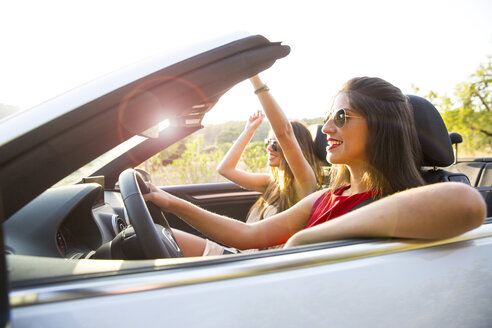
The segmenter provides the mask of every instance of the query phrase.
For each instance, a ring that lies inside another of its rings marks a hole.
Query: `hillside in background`
[[[158,185],[189,184],[195,183],[222,182],[227,180],[218,174],[216,169],[221,160],[245,127],[246,121],[234,121],[218,124],[207,125],[202,129],[159,153],[140,165],[139,167],[150,173],[154,182]],[[268,137],[270,130],[270,124],[265,120],[257,130],[251,141],[246,148],[238,165],[240,169],[251,172],[267,172],[267,158],[264,143],[264,139]],[[314,119],[299,120],[308,126],[321,123],[322,117]]]
[[[226,123],[206,125],[203,129],[196,132],[194,135],[202,135],[204,144],[206,147],[214,144],[231,143],[238,137],[245,127],[246,121],[231,121]],[[264,141],[265,138],[267,138],[270,131],[270,126],[267,120],[264,121],[257,130],[251,141],[252,142]],[[321,124],[324,118],[320,118],[308,119],[303,119],[299,120],[308,126],[312,124]]]

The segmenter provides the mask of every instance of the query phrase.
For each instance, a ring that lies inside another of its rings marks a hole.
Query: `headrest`
[[[324,133],[323,135],[322,129],[323,125],[321,124],[314,124],[309,126],[309,130],[311,134],[314,144],[316,157],[317,156],[322,162],[327,164],[326,158],[327,154],[326,150],[327,144],[327,137]]]
[[[456,144],[461,143],[463,142],[463,138],[462,138],[461,134],[460,134],[456,132],[453,132],[449,133],[449,136],[452,144]]]
[[[415,123],[419,140],[423,151],[423,161],[422,166],[432,166],[445,167],[451,165],[454,161],[454,155],[449,135],[441,116],[437,109],[427,100],[421,97],[412,95],[408,95],[409,101],[413,107]]]

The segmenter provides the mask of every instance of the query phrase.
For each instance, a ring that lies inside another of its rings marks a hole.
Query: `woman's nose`
[[[322,130],[322,131],[324,134],[328,134],[336,132],[336,126],[335,126],[332,118],[331,118],[323,125]]]

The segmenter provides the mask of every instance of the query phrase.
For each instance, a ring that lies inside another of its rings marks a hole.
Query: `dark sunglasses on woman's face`
[[[333,116],[333,120],[336,127],[341,128],[346,124],[347,120],[347,118],[362,118],[359,116],[348,115],[345,108],[344,108],[331,112],[329,112],[326,117],[324,121],[325,125]]]
[[[267,138],[264,140],[265,148],[268,148],[271,142],[272,146],[272,149],[276,152],[278,152],[279,148],[278,141],[274,139]]]

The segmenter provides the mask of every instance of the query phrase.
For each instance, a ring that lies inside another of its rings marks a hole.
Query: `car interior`
[[[430,102],[423,98],[415,96],[409,96],[409,98],[414,110],[414,114],[420,142],[422,146],[424,155],[424,161],[422,170],[422,174],[426,183],[431,183],[453,181],[465,183],[474,187],[480,192],[487,205],[487,217],[492,216],[492,158],[488,157],[483,158],[463,159],[458,159],[458,144],[462,142],[462,136],[458,133],[454,132],[448,133],[445,125],[438,111]],[[452,144],[456,145],[453,152]]]
[[[156,94],[174,95],[187,93],[187,103],[181,103],[177,96],[168,100],[178,108],[188,109],[173,124],[180,128],[171,132],[164,130],[158,137],[145,140],[137,150],[124,153],[96,172],[83,183],[46,190],[25,206],[21,206],[23,199],[15,198],[19,192],[6,195],[4,213],[9,218],[3,225],[6,252],[9,265],[11,286],[27,286],[34,283],[71,280],[95,274],[108,274],[193,265],[204,265],[204,259],[179,259],[179,253],[152,252],[148,244],[141,249],[135,246],[155,232],[154,225],[146,225],[144,229],[151,230],[144,237],[135,238],[128,228],[130,224],[135,225],[122,193],[135,194],[144,188],[142,183],[148,176],[131,171],[138,184],[128,186],[123,182],[133,179],[120,176],[127,168],[136,166],[158,152],[202,127],[201,120],[205,114],[229,87],[269,67],[276,59],[286,55],[289,50],[278,44],[262,47],[263,40],[252,38],[246,52],[234,60],[227,58],[230,63],[215,71],[213,66],[203,66],[204,58],[199,56],[185,63],[193,68],[186,72],[187,80],[200,80],[199,76],[209,74],[224,75],[227,87],[208,83],[199,87],[215,97],[205,96],[181,82],[168,85],[168,80],[150,80]],[[152,101],[143,96],[138,101],[128,100],[123,111],[117,100],[140,84],[136,83],[122,91],[118,90],[105,99],[80,107],[80,115],[87,115],[85,124],[74,126],[70,119],[62,117],[34,135],[25,135],[20,141],[12,143],[4,154],[15,158],[11,163],[13,176],[6,182],[17,192],[29,184],[29,179],[37,179],[39,185],[27,197],[55,182],[55,175],[37,178],[30,162],[32,157],[14,157],[22,148],[22,140],[39,137],[52,140],[47,146],[41,146],[35,154],[39,156],[40,165],[54,165],[56,170],[69,174],[78,164],[79,150],[93,155],[109,149],[130,136],[130,132],[124,131],[113,121],[121,120],[129,129],[141,130],[145,122],[137,109]],[[457,146],[459,138],[450,136],[438,111],[431,103],[421,97],[409,96],[423,153],[422,174],[428,183],[458,181],[472,185],[480,191],[487,203],[489,217],[492,204],[492,158],[487,158],[456,162],[451,141]],[[216,183],[197,185],[163,186],[163,190],[208,210],[244,221],[249,209],[259,196],[259,193],[245,190],[232,183]],[[163,232],[163,236],[152,237],[172,243],[168,248],[175,248],[169,226],[201,236],[203,235],[171,213],[163,213],[154,208],[151,219]],[[322,245],[307,246],[294,250],[275,250],[249,255],[238,255],[237,258],[265,256],[337,246],[349,243],[361,243],[369,240],[330,242]],[[56,153],[74,146],[64,143],[65,133],[63,127],[73,135],[83,137],[89,129],[93,133],[89,144],[80,144],[80,148],[67,152],[60,161]],[[311,128],[320,159],[326,158],[326,140],[319,125]],[[154,261],[123,261],[118,260],[154,259],[166,257],[176,258],[156,265]],[[104,106],[108,109],[102,114],[95,114],[92,106]],[[221,58],[229,49],[214,50]],[[255,62],[258,52],[264,52],[262,61]],[[26,169],[20,178],[15,166]],[[210,261],[232,261],[235,256]],[[84,261],[96,258],[114,261]],[[73,259],[62,263],[56,259]],[[176,66],[164,75],[170,76]],[[240,73],[224,74],[235,70]],[[160,120],[168,117],[161,115]],[[238,62],[244,65],[238,68]]]
[[[60,258],[83,259],[91,258],[112,259],[137,259],[171,257],[178,257],[178,255],[146,255],[131,243],[122,248],[104,249],[104,245],[111,243],[115,244],[116,236],[124,234],[129,223],[127,211],[120,195],[121,189],[104,190],[101,184],[90,182],[59,188],[53,188],[48,190],[18,212],[4,224],[7,254]],[[454,154],[448,132],[436,108],[425,99],[415,96],[409,96],[414,109],[417,128],[424,155],[422,173],[428,183],[451,181],[470,183],[468,176],[464,173],[453,171]],[[260,194],[242,189],[232,183],[218,183],[216,184],[177,186],[163,186],[164,190],[206,209],[244,221],[250,207]],[[171,213],[160,214],[160,210],[153,210],[154,223],[186,231],[201,236],[199,232]],[[313,137],[319,156],[325,156],[326,140],[321,131],[321,125],[312,126]],[[474,179],[487,179],[486,161],[482,165],[480,175]],[[490,188],[481,191],[485,199],[490,196]],[[475,168],[477,162],[464,162],[468,165]],[[53,268],[48,265],[47,272],[53,274]],[[55,206],[60,203],[66,204],[62,207]]]

